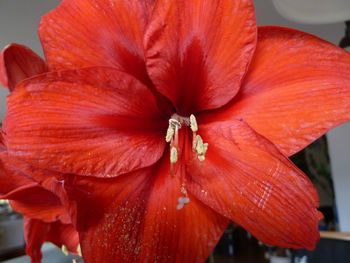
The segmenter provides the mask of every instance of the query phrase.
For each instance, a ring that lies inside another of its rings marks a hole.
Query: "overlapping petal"
[[[61,196],[56,195],[55,191],[51,191],[50,187],[53,183],[60,184],[59,180],[54,177],[56,174],[49,171],[43,170],[33,167],[22,161],[7,154],[4,141],[1,141],[2,145],[0,152],[0,178],[1,182],[0,187],[0,198],[9,200],[12,208],[16,211],[22,213],[25,217],[25,230],[26,252],[31,258],[31,263],[40,263],[42,258],[41,247],[45,241],[49,241],[59,246],[65,245],[69,250],[75,253],[77,252],[77,246],[79,242],[78,234],[71,223],[71,220],[68,214],[68,208],[64,207],[60,199]]]
[[[55,174],[45,171],[33,167],[24,162],[10,156],[6,153],[6,148],[2,148],[0,151],[0,199],[6,199],[10,200],[11,205],[14,210],[27,216],[33,218],[48,222],[55,221],[59,218],[66,221],[68,216],[58,196],[49,190],[45,188],[40,184]]]
[[[256,31],[253,4],[251,0],[239,0],[235,1],[229,0],[210,1],[196,0],[190,1],[176,0],[172,1],[160,0],[156,6],[145,36],[145,44],[147,68],[149,74],[159,91],[171,99],[176,108],[178,113],[185,116],[201,110],[216,108],[225,104],[237,93],[254,51],[256,38]]]
[[[36,54],[29,48],[19,44],[11,44],[4,48],[0,54],[0,85],[7,87],[11,92],[19,82],[24,79],[32,76],[46,72],[48,70],[45,62]]]
[[[322,215],[317,211],[318,197],[311,183],[285,156],[296,152],[332,127],[350,118],[350,55],[312,36],[293,30],[274,27],[259,28],[257,49],[251,64],[257,37],[252,0],[185,1],[147,0],[63,0],[59,7],[41,20],[40,34],[50,69],[62,71],[48,73],[24,81],[18,85],[8,100],[9,110],[4,125],[5,143],[0,142],[0,150],[7,147],[9,154],[0,151],[0,178],[5,180],[0,192],[10,199],[15,209],[26,214],[26,229],[27,251],[35,263],[41,260],[40,248],[45,239],[59,245],[65,244],[71,251],[75,251],[79,240],[71,221],[79,232],[85,263],[114,262],[204,262],[226,226],[228,218],[240,224],[262,241],[277,246],[313,249],[319,237],[317,226]],[[173,102],[177,114],[185,116],[195,112],[200,124],[199,134],[210,144],[205,161],[200,163],[191,147],[185,122],[172,144],[178,147],[178,163],[170,167],[164,139],[169,117],[158,109],[157,104],[168,110],[170,104],[156,92],[155,88]],[[30,51],[19,45],[4,50],[0,58],[0,82],[11,89],[23,79],[47,71],[45,63]],[[178,199],[185,194],[191,201],[178,210]],[[210,113],[198,114],[202,110],[214,110]],[[18,178],[14,184],[9,178]]]
[[[49,241],[60,247],[64,244],[70,252],[75,253],[77,252],[79,241],[78,233],[74,229],[72,225],[68,224],[63,224],[58,221],[51,223],[46,223],[40,220],[25,217],[25,223],[24,227],[25,231],[25,240],[27,245],[26,248],[26,252],[31,258],[31,263],[41,263],[42,255],[41,248],[45,241]]]
[[[12,208],[16,211],[25,215],[31,218],[36,218],[46,222],[51,222],[57,220],[61,215],[65,214],[65,209],[62,205],[59,199],[56,195],[37,184],[33,183],[33,184],[20,187],[13,191],[1,197],[1,198],[6,199],[10,199]]]
[[[31,263],[41,263],[42,256],[41,249],[42,246],[45,241],[46,237],[47,232],[48,234],[49,228],[50,223],[45,223],[40,220],[35,219],[25,218],[24,227],[24,235],[26,243],[26,254],[30,256],[31,258]]]
[[[150,14],[153,10],[154,0],[93,0],[89,1],[81,0],[63,0],[59,7],[46,15],[42,18],[39,31],[41,40],[48,63],[52,70],[69,69],[96,66],[109,66],[114,67],[133,75],[144,82],[148,81],[145,66],[142,41],[144,33]]]
[[[290,29],[275,27],[260,27],[258,33],[258,43],[255,55],[240,92],[235,100],[220,113],[213,115],[211,119],[216,120],[242,118],[257,131],[273,142],[284,154],[291,155],[300,150],[330,129],[350,119],[350,54],[331,44],[308,34]]]
[[[193,196],[189,196],[190,202],[183,208],[177,211],[178,199],[182,195],[181,190],[183,186],[180,177],[170,175],[170,170],[168,158],[164,158],[164,160],[151,168],[146,168],[137,172],[111,179],[106,179],[87,177],[76,177],[73,182],[66,181],[65,186],[69,196],[77,205],[77,224],[81,239],[81,243],[84,260],[88,263],[111,262],[203,262],[215,245],[226,226],[228,221],[197,200]]]
[[[188,183],[188,190],[200,200],[217,211],[241,225],[261,241],[271,245],[294,248],[302,248],[313,249],[319,238],[318,227],[318,222],[322,215],[317,211],[318,203],[317,192],[307,177],[299,170],[283,155],[277,149],[272,143],[258,134],[242,121],[232,121],[209,126],[202,125],[200,129],[203,139],[209,143],[209,147],[204,163],[199,163],[197,159],[188,168],[191,183]]]
[[[74,255],[78,255],[80,254],[79,241],[79,237],[78,232],[77,232],[72,224],[65,224],[60,221],[57,221],[50,224],[50,228],[49,231],[46,236],[46,241],[50,242],[61,248],[64,245],[69,253]]]
[[[7,158],[7,153],[5,152],[0,150],[0,182],[1,180],[0,189],[0,198],[2,198],[2,196],[7,194],[24,185],[29,185],[33,183],[33,179],[30,178],[19,171],[15,170],[12,164],[10,163],[9,162],[9,158]]]
[[[66,173],[106,177],[115,176],[132,170],[151,165],[161,157],[165,144],[164,136],[167,125],[167,118],[160,113],[156,105],[155,100],[150,91],[133,77],[113,69],[105,68],[87,68],[82,69],[48,73],[24,82],[13,92],[8,101],[8,113],[5,119],[4,128],[8,150],[10,154],[27,161],[39,167]]]

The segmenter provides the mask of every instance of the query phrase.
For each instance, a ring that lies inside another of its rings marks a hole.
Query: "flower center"
[[[197,134],[198,130],[198,126],[197,121],[194,115],[192,114],[188,117],[183,117],[175,113],[169,120],[169,124],[166,135],[166,142],[170,143],[170,172],[171,176],[174,176],[174,166],[178,161],[179,154],[180,150],[179,141],[179,130],[185,126],[190,127],[192,134],[192,150],[200,162],[203,162],[205,159],[205,155],[207,151],[208,147],[208,143],[204,143],[202,137]],[[185,195],[178,199],[179,203],[176,209],[181,209],[190,201],[187,195],[187,192],[184,185],[182,185],[181,193]]]
[[[204,142],[201,136],[197,134],[198,128],[197,120],[193,114],[190,115],[190,117],[183,117],[175,113],[169,120],[169,125],[167,131],[166,138],[166,142],[170,143],[170,160],[171,164],[175,164],[178,160],[179,144],[179,129],[181,129],[184,124],[190,127],[192,131],[192,149],[197,155],[197,157],[202,163],[205,159],[205,155],[208,148],[208,143],[204,143]]]

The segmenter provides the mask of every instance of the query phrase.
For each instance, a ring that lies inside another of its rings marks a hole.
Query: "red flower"
[[[65,173],[63,186],[70,201],[71,215],[79,233],[85,262],[201,262],[209,255],[230,219],[240,224],[261,240],[269,244],[288,247],[313,249],[319,237],[317,227],[319,218],[317,193],[308,179],[285,157],[298,151],[333,127],[350,119],[350,54],[309,34],[280,27],[261,27],[256,29],[252,0],[185,1],[175,0],[144,1],[82,0],[64,0],[58,8],[44,17],[40,26],[40,36],[51,72],[22,81],[10,96],[4,127],[9,154],[40,168]]]
[[[67,208],[62,203],[60,197],[53,192],[57,192],[52,189],[52,179],[56,184],[57,180],[53,173],[33,167],[22,161],[8,155],[2,131],[0,131],[1,135],[0,144],[0,199],[9,199],[13,209],[23,214],[25,219],[24,230],[26,245],[26,253],[30,256],[33,263],[40,263],[42,258],[41,247],[45,241],[49,241],[60,247],[64,245],[72,253],[77,254],[79,239],[77,231],[73,227]],[[0,68],[0,83],[12,91],[19,82],[26,78],[43,73],[48,70],[44,61],[29,49],[23,46],[16,44],[12,44],[4,49],[0,56],[1,67]]]
[[[68,214],[68,209],[62,203],[59,197],[49,188],[53,186],[52,180],[56,183],[57,179],[50,178],[50,172],[39,170],[24,163],[11,158],[7,154],[3,146],[0,148],[0,178],[1,182],[0,189],[0,199],[9,199],[13,209],[23,214],[25,218],[24,231],[26,243],[26,253],[30,256],[33,263],[40,263],[42,258],[41,247],[45,241],[49,241],[60,247],[64,245],[72,253],[77,254],[79,239],[77,231],[74,228]]]

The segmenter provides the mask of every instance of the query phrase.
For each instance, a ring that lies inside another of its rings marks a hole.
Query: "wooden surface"
[[[350,233],[343,232],[327,231],[320,231],[320,234],[321,238],[333,239],[346,241],[350,241]]]

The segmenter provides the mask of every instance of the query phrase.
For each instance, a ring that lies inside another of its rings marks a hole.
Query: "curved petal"
[[[11,192],[1,197],[1,198],[10,200],[11,205],[14,210],[31,218],[35,219],[39,219],[45,222],[51,222],[56,220],[62,215],[66,213],[65,209],[62,205],[59,198],[53,193],[45,189],[39,185],[35,183],[23,186],[18,188]]]
[[[20,170],[15,169],[12,163],[9,163],[9,158],[7,158],[7,155],[4,151],[3,153],[0,149],[0,182],[1,180],[0,189],[0,199],[4,199],[3,198],[2,196],[7,194],[13,191],[19,187],[30,184],[33,184],[35,181],[28,176],[19,171]]]
[[[213,114],[213,121],[242,118],[258,132],[268,138],[286,155],[291,155],[297,152],[319,137],[330,129],[343,122],[350,120],[350,54],[333,45],[308,34],[290,29],[277,27],[260,27],[258,33],[259,38],[256,53],[239,94],[233,102],[219,114]]]
[[[5,151],[0,151],[0,199],[6,199],[10,200],[11,205],[14,210],[34,219],[39,219],[46,222],[50,222],[59,219],[66,223],[70,223],[71,222],[66,210],[62,205],[62,203],[59,196],[63,195],[58,190],[50,188],[53,180],[57,185],[58,179],[54,178],[57,174],[48,171],[35,168],[22,161],[16,159],[16,158],[8,156]]]
[[[107,66],[114,67],[135,76],[143,82],[148,80],[145,66],[142,42],[145,29],[148,22],[148,18],[153,8],[154,0],[92,0],[88,1],[82,0],[64,0],[57,8],[43,17],[41,21],[39,31],[41,40],[48,63],[52,70],[69,69],[96,66]]]
[[[51,223],[46,223],[40,220],[25,217],[24,230],[25,239],[26,243],[26,252],[31,258],[31,263],[41,263],[42,255],[41,248],[45,241],[49,241],[60,247],[64,244],[70,252],[76,253],[78,248],[79,240],[78,233],[74,229],[72,225],[67,224],[63,224],[58,221]]]
[[[151,165],[159,159],[163,152],[165,144],[164,136],[166,132],[167,120],[158,110],[154,98],[149,90],[135,79],[121,72],[107,68],[87,68],[78,70],[70,70],[45,74],[21,83],[8,99],[8,113],[5,119],[4,128],[8,150],[10,154],[23,159],[41,168],[68,173],[106,177],[115,176],[132,170]]]
[[[30,49],[22,45],[16,44],[11,44],[4,48],[0,54],[0,85],[7,87],[11,92],[18,83],[22,80],[26,78],[46,72],[48,70],[45,62],[36,54]]]
[[[46,241],[48,241],[54,244],[59,247],[65,246],[70,253],[73,254],[78,255],[80,252],[78,248],[79,244],[79,237],[78,233],[75,229],[72,224],[64,224],[60,221],[56,221],[50,224],[50,228],[46,236]]]
[[[205,161],[199,164],[198,159],[188,166],[191,183],[188,183],[188,190],[204,203],[244,227],[261,241],[271,245],[284,247],[313,249],[319,239],[318,222],[323,215],[316,209],[319,205],[317,193],[309,179],[284,156],[275,147],[272,143],[258,134],[242,121],[231,121],[209,126],[202,125],[199,131],[209,146]]]
[[[241,82],[254,51],[256,40],[256,30],[253,4],[251,0],[226,0],[210,1],[198,0],[188,1],[176,0],[172,1],[160,0],[156,6],[145,36],[145,45],[147,69],[158,90],[172,100],[179,114],[185,116],[201,110],[216,108],[226,104],[238,92]]]
[[[50,171],[41,169],[34,167],[23,161],[13,156],[9,156],[6,149],[0,149],[0,182],[1,180],[0,189],[0,195],[5,195],[9,194],[13,192],[22,187],[28,187],[38,185],[46,180],[51,177],[58,176],[61,174]],[[4,198],[2,196],[0,198]]]
[[[43,221],[35,219],[32,219],[25,217],[24,224],[24,236],[26,243],[26,254],[31,257],[31,263],[41,263],[42,256],[41,249],[42,246],[45,241],[46,237],[46,235],[49,231],[50,225],[49,223],[44,223]]]
[[[178,199],[181,195],[181,180],[177,177],[170,176],[168,161],[166,157],[161,163],[151,168],[147,168],[137,172],[111,179],[106,179],[87,177],[77,177],[72,185],[68,182],[65,184],[68,194],[77,205],[77,228],[80,234],[83,256],[86,263],[111,262],[203,262],[212,250],[227,225],[228,220],[222,217],[191,196],[190,202],[181,209],[177,210]]]

